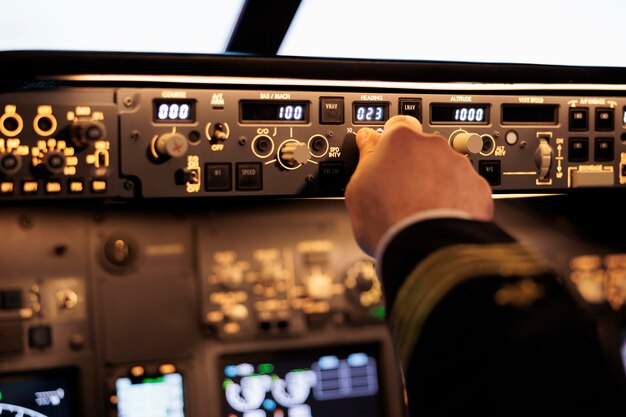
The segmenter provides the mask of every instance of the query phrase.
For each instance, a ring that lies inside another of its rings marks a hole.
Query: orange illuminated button
[[[69,182],[69,191],[74,194],[81,193],[84,191],[84,185],[82,181],[78,181],[74,180]]]
[[[38,189],[38,185],[37,181],[27,180],[22,182],[22,192],[25,194],[33,194],[37,193]]]
[[[0,183],[0,194],[3,195],[12,194],[14,191],[14,183],[11,181],[5,181]]]
[[[61,187],[61,183],[56,181],[51,181],[46,183],[46,193],[51,194],[55,194],[60,193],[62,189]]]
[[[107,182],[104,180],[93,180],[91,183],[91,191],[95,193],[102,193],[106,192],[107,188]]]

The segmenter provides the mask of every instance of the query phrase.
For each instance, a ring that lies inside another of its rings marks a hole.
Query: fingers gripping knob
[[[483,141],[481,136],[475,133],[471,133],[464,131],[460,130],[453,133],[450,138],[450,143],[454,150],[460,153],[465,154],[475,154],[479,153],[482,149],[483,145]]]
[[[284,145],[281,150],[280,155],[281,160],[287,165],[291,167],[294,167],[298,165],[305,164],[308,160],[310,155],[309,150],[305,144],[301,142],[289,142]]]

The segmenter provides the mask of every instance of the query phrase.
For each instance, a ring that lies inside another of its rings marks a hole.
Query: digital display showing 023
[[[382,124],[388,119],[389,107],[388,103],[353,103],[353,124]]]

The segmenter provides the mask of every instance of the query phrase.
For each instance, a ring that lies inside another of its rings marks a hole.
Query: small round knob
[[[22,165],[22,161],[21,157],[12,153],[5,153],[0,155],[0,172],[6,175],[10,175],[14,174],[19,171]]]
[[[453,133],[450,139],[450,143],[455,150],[460,153],[465,154],[475,154],[479,153],[482,149],[483,145],[483,141],[480,135],[463,131],[458,131]]]
[[[357,262],[348,269],[344,283],[345,286],[348,291],[348,296],[355,302],[365,307],[368,307],[379,303],[382,298],[382,292],[379,280],[378,280],[374,263],[367,260]]]
[[[102,122],[96,121],[78,121],[73,123],[71,130],[71,138],[74,145],[80,148],[84,148],[94,142],[106,138],[106,127]]]
[[[72,310],[77,307],[78,301],[78,295],[73,291],[69,289],[66,289],[57,291],[56,295],[59,309],[64,310]]]
[[[186,137],[179,133],[167,133],[160,135],[156,142],[156,150],[160,155],[169,157],[176,158],[184,156],[187,152],[189,146],[188,141]]]
[[[54,174],[61,174],[66,166],[66,159],[64,154],[60,152],[56,151],[47,152],[43,160],[44,167],[49,173]]]
[[[289,142],[284,145],[281,149],[280,153],[280,157],[283,162],[286,165],[290,167],[295,167],[299,165],[306,164],[309,158],[310,154],[306,144],[299,142]]]

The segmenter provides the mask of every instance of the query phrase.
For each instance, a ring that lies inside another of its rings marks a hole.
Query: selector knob
[[[535,153],[535,163],[539,171],[539,179],[544,179],[548,177],[552,161],[553,151],[552,147],[548,143],[546,139],[540,137],[539,141],[539,145]]]
[[[94,142],[105,138],[107,133],[105,125],[101,122],[97,121],[75,121],[71,128],[71,140],[78,148],[84,148]]]
[[[160,155],[169,157],[176,158],[184,156],[187,152],[189,144],[187,138],[183,135],[179,133],[165,133],[158,137],[156,144],[156,150]]]
[[[287,143],[281,148],[280,155],[282,162],[286,165],[290,167],[295,167],[299,165],[306,164],[309,158],[310,154],[306,144],[299,142],[294,142]]]
[[[12,175],[19,171],[22,165],[22,158],[19,156],[9,152],[10,153],[0,154],[0,173],[7,175]]]
[[[454,150],[458,152],[466,155],[471,154],[475,154],[479,153],[482,149],[483,145],[483,141],[480,135],[475,133],[471,133],[464,131],[460,130],[453,133],[450,138],[450,143]]]
[[[43,160],[43,165],[48,172],[52,174],[62,174],[66,165],[66,159],[65,155],[61,152],[55,151],[48,151]]]

